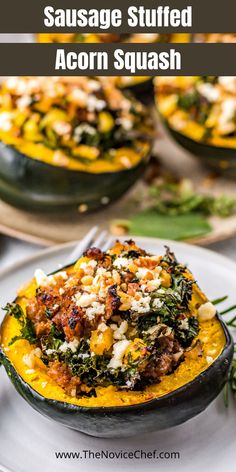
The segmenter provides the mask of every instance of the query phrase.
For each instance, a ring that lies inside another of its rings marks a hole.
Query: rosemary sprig
[[[236,328],[236,314],[232,319],[226,322],[227,326],[234,328]]]
[[[223,315],[227,314],[236,309],[236,305],[232,305],[232,306],[226,309],[219,313],[222,315]]]
[[[215,305],[217,305],[224,301],[229,297],[227,295],[213,300],[212,299],[212,304]]]

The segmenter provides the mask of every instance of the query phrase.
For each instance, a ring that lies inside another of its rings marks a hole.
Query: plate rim
[[[216,257],[229,267],[232,269],[236,270],[236,261],[231,260],[228,256],[223,255],[214,250],[193,244],[190,244],[186,242],[157,238],[145,237],[139,236],[128,235],[117,238],[114,235],[114,240],[118,239],[122,241],[129,240],[139,241],[148,244],[149,241],[154,244],[154,243],[158,243],[164,246],[175,246],[183,249],[185,248],[191,250],[195,253],[204,253],[210,257],[211,259]],[[64,249],[72,248],[81,241],[79,240],[54,245],[46,248],[41,249],[30,255],[25,257],[17,262],[13,262],[2,268],[0,268],[0,280],[11,273],[12,271],[17,270],[31,262],[35,261],[48,254],[53,254],[59,252]]]

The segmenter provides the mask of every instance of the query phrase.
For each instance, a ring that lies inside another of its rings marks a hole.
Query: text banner
[[[76,0],[8,0],[1,5],[0,28],[1,33],[74,32],[78,33],[99,32],[134,33],[199,32],[197,33],[211,32],[216,33],[235,32],[236,0],[226,0],[222,2],[214,0],[171,0],[167,1],[149,0],[142,1],[138,0],[119,0],[118,4],[111,0],[99,0],[99,7],[97,0],[87,0],[83,3]],[[116,22],[117,26],[113,26],[109,18],[111,10],[121,10],[121,21]],[[45,25],[45,7],[50,7],[53,12],[49,18]],[[73,17],[77,21],[74,27],[69,10],[75,10]],[[78,17],[76,11],[80,10],[80,27],[77,23]],[[155,24],[157,13],[158,9],[159,27]],[[90,14],[93,9],[98,10],[98,15]],[[187,14],[182,11],[187,8],[193,10]],[[57,10],[62,10],[66,13],[59,14]],[[101,10],[107,10],[107,15],[104,11],[101,18]],[[175,9],[180,11],[181,19],[178,12],[173,12]],[[96,26],[96,18],[100,24]],[[149,10],[154,10],[150,14]],[[130,7],[134,9],[129,11]]]
[[[176,45],[164,44],[141,44],[70,44],[62,45],[52,44],[0,44],[0,76],[26,75],[33,76],[42,75],[46,76],[81,75],[119,76],[132,75],[144,76],[167,75],[217,75],[232,76],[236,75],[236,63],[234,59],[236,54],[236,44],[180,44]]]

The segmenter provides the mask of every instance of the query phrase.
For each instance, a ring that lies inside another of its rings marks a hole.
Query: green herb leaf
[[[200,213],[207,216],[214,215],[221,217],[226,217],[231,215],[236,209],[236,197],[223,194],[224,195],[216,196],[196,192],[193,187],[191,180],[183,179],[178,182],[171,182],[165,181],[151,186],[149,190],[150,196],[152,197],[153,201],[152,207],[156,209],[157,212],[166,215],[175,216],[188,213]]]
[[[19,321],[23,322],[24,317],[24,313],[20,305],[15,303],[7,303],[7,305],[3,308],[6,313],[6,315],[8,315],[12,316]]]
[[[36,342],[36,336],[33,324],[32,323],[25,315],[23,310],[19,304],[13,303],[8,303],[4,309],[7,313],[7,315],[14,316],[14,318],[18,320],[18,321],[21,326],[20,335],[16,336],[13,337],[10,342],[9,345],[11,345],[17,341],[23,339],[24,339],[33,344]]]
[[[14,344],[17,341],[23,339],[27,340],[30,344],[34,344],[35,343],[37,339],[36,337],[34,328],[32,323],[30,319],[25,318],[24,320],[24,324],[21,329],[20,335],[18,336],[13,337],[9,344],[10,345]]]
[[[211,231],[212,227],[204,217],[198,214],[191,214],[191,213],[175,216],[171,216],[158,214],[155,210],[149,209],[151,210],[145,210],[134,216],[129,221],[130,225],[129,229],[131,234],[138,236],[142,236],[157,237],[165,239],[177,240],[192,239],[206,234]]]
[[[212,299],[212,304],[215,305],[217,305],[228,299],[228,296],[227,295],[213,300]]]
[[[234,305],[222,311],[221,312],[220,314],[223,315],[227,314],[236,309],[236,305]]]

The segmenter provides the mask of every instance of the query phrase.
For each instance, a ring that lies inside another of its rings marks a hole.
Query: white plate
[[[170,472],[197,472],[201,471],[214,472],[231,471],[235,470],[236,407],[232,401],[229,409],[225,409],[221,394],[204,413],[180,426],[164,431],[131,438],[110,440],[92,438],[65,428],[43,417],[32,409],[16,392],[2,367],[0,371],[0,464],[8,468],[13,472],[73,472],[108,471],[112,467],[113,472],[128,471],[160,470]],[[170,242],[171,247],[182,262],[188,263],[199,283],[210,299],[227,294],[230,298],[222,307],[236,302],[236,264],[225,258],[208,250],[180,243]],[[17,289],[21,284],[31,278],[35,269],[39,267],[49,272],[60,266],[74,245],[69,244],[46,250],[20,264],[0,272],[0,305],[4,306],[7,302],[13,300]],[[145,452],[156,450],[160,452],[179,452],[180,459],[103,459],[56,459],[55,452],[61,451],[70,452],[79,452],[83,455],[83,450],[91,450],[92,455],[103,450],[109,452],[136,451],[141,449]],[[138,244],[153,253],[163,253],[164,242],[146,238],[136,238]]]

